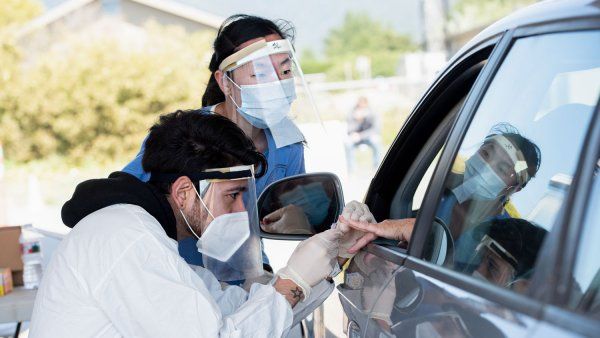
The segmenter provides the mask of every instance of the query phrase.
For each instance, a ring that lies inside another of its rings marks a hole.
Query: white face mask
[[[181,209],[180,212],[184,219],[188,227],[198,239],[196,246],[199,252],[223,262],[228,261],[240,248],[250,236],[250,230],[249,217],[246,211],[225,214],[214,217],[200,196],[197,191],[196,193],[203,206],[208,212],[213,219],[208,225],[205,231],[199,236],[195,233]]]
[[[205,232],[202,234],[197,243],[198,251],[203,254],[214,258],[220,261],[225,262],[229,260],[233,255],[246,241],[250,237],[250,233],[248,213],[244,211],[242,212],[230,213],[217,216],[208,226]]]
[[[505,182],[498,176],[487,162],[483,159],[478,152],[466,161],[466,166],[463,180],[465,188],[465,190],[482,199],[489,200],[496,199],[507,186]]]
[[[239,88],[241,93],[241,105],[238,105],[232,97],[232,100],[237,107],[237,111],[250,123],[257,128],[264,129],[270,128],[277,124],[287,117],[291,108],[291,104],[296,98],[294,78],[253,85],[238,85],[230,79],[233,84]]]

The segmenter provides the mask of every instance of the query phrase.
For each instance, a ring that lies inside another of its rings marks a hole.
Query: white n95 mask
[[[244,243],[250,236],[248,212],[244,212],[230,213],[218,216],[209,224],[207,228],[197,241],[197,245],[198,251],[204,255],[210,256],[223,262],[228,261],[233,255]]]

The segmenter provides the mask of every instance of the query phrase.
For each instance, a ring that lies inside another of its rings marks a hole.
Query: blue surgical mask
[[[243,85],[239,86],[232,81],[231,82],[240,89],[241,97],[241,104],[236,103],[233,99],[237,112],[256,128],[265,129],[270,128],[276,125],[289,115],[291,104],[296,98],[294,78],[253,85]]]
[[[321,183],[315,182],[302,186],[298,186],[291,190],[281,194],[280,200],[283,204],[288,205],[293,204],[302,208],[312,226],[320,226],[327,216],[331,200],[327,195]]]
[[[466,166],[463,181],[463,186],[470,186],[467,190],[472,192],[473,195],[481,199],[490,200],[496,199],[507,186],[505,182],[499,177],[487,162],[483,159],[479,153],[476,153],[464,163]]]

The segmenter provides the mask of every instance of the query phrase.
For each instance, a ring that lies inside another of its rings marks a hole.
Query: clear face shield
[[[208,269],[221,281],[235,281],[259,277],[264,271],[262,266],[261,245],[259,234],[254,171],[252,166],[241,166],[236,167],[208,170],[203,172],[199,184],[198,196],[200,200],[199,220],[201,233],[195,235],[200,238],[197,243],[198,250],[203,256],[204,267]]]
[[[306,120],[306,117],[315,117],[320,123],[320,120],[313,97],[307,85],[292,46],[288,40],[283,39],[272,41],[261,40],[245,47],[228,57],[220,64],[219,68],[224,74],[224,82],[230,82],[230,91],[228,95],[236,107],[239,114],[256,128],[269,130],[275,142],[277,148],[304,141],[304,136],[294,121],[298,119]]]
[[[514,280],[518,262],[515,257],[496,241],[487,235],[485,235],[477,247],[469,263],[471,267],[476,266],[472,276],[486,280],[500,286],[506,287]]]

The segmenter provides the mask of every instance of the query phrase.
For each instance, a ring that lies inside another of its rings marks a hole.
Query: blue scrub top
[[[274,140],[270,130],[265,129],[265,133],[267,140],[267,148],[264,154],[267,159],[268,166],[267,171],[264,175],[256,180],[256,187],[257,199],[265,188],[270,184],[278,180],[286,177],[305,173],[304,154],[303,143],[297,143],[280,148],[276,148]],[[150,179],[150,174],[144,171],[142,165],[142,159],[144,152],[146,139],[144,139],[140,151],[132,161],[124,167],[122,171],[126,172],[145,182]],[[179,242],[179,254],[185,259],[187,263],[202,266],[202,256],[197,250],[195,244],[196,240],[193,237],[193,245],[190,245],[190,240],[183,240]],[[206,113],[214,113],[214,106],[201,108],[201,112]],[[269,264],[269,261],[263,249],[263,263]]]

